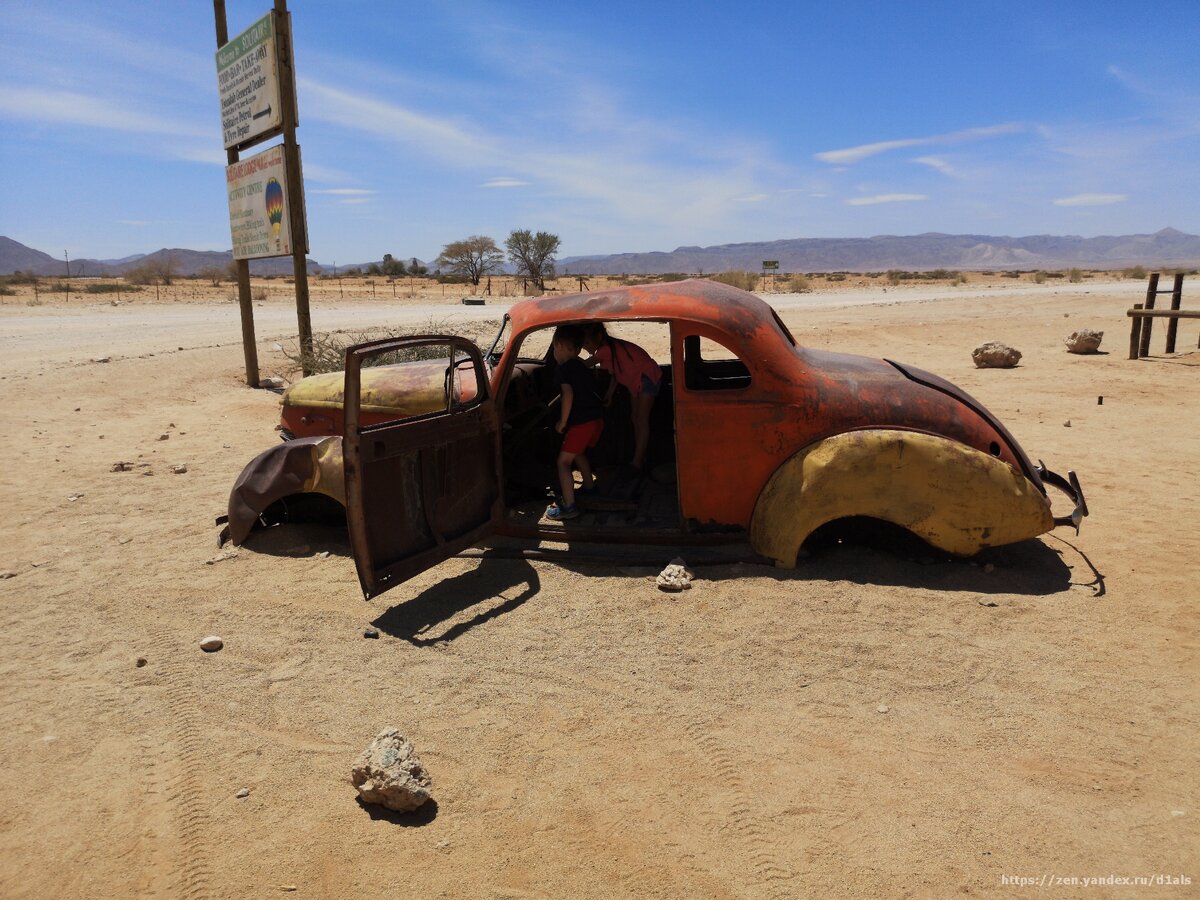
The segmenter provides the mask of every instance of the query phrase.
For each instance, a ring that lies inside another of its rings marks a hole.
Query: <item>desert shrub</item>
[[[1125,269],[1123,273],[1126,277],[1139,280],[1147,278],[1147,271],[1142,265],[1138,265],[1131,268]]]
[[[366,329],[313,333],[313,353],[307,358],[313,374],[343,371],[347,347],[382,338],[424,334],[442,334],[466,337],[486,349],[486,344],[492,339],[500,324],[498,320],[487,320],[452,323],[435,318],[421,324],[396,328],[375,327]],[[425,359],[445,359],[444,344],[402,350],[377,356],[366,361],[366,366],[378,366]],[[290,372],[277,373],[286,378],[304,369],[305,356],[299,347],[299,341],[296,337],[283,345],[283,354],[292,366]]]
[[[1066,277],[1065,273],[1057,271],[1048,271],[1044,273],[1044,274],[1047,279],[1062,279]]]
[[[963,285],[967,283],[968,281],[967,277],[960,273],[953,279],[952,285],[956,286]]]
[[[44,286],[44,290],[51,292],[67,293],[71,290],[71,286],[66,282],[60,282],[62,281]]]
[[[1003,277],[1015,279],[1020,278],[1021,272],[1017,270],[1003,272]]]
[[[1032,274],[1032,280],[1038,284],[1044,284],[1047,278],[1047,273],[1043,271],[1037,271]]]
[[[787,283],[788,290],[795,293],[808,292],[811,290],[811,283],[809,278],[802,274],[797,273],[789,276]]]
[[[0,276],[0,283],[8,285],[27,285],[36,283],[39,278],[31,273],[17,270],[10,275]]]
[[[14,296],[17,292],[15,289],[3,284],[0,284],[0,296]]]
[[[257,287],[252,292],[252,299],[257,302],[267,301],[269,295],[269,290],[265,287]]]
[[[759,276],[755,273],[739,270],[731,270],[710,276],[710,280],[715,281],[748,291],[752,291],[758,286]]]
[[[687,274],[675,272],[669,272],[657,276],[658,281],[666,283],[679,281],[687,279],[689,277]]]
[[[125,285],[115,282],[99,282],[88,284],[85,289],[87,293],[97,294],[101,294],[123,292],[137,292],[143,290],[143,287],[139,285]]]
[[[1068,280],[1072,283],[1081,283],[1083,279],[1083,272],[1078,268],[1070,268],[1068,275]]]
[[[841,282],[845,281],[847,277],[847,273],[843,272],[836,272],[832,273],[828,273],[825,277],[828,282]]]
[[[32,307],[41,306],[43,302],[38,295],[34,296],[26,300],[26,305]]]
[[[948,270],[943,268],[933,270],[922,273],[922,277],[928,280],[946,280],[957,281],[962,275],[957,271]]]

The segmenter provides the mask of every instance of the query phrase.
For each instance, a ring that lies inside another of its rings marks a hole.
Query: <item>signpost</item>
[[[216,54],[225,149],[240,148],[257,142],[280,132],[283,122],[277,48],[277,34],[273,24],[274,14],[269,12],[251,26],[219,49]]]
[[[277,146],[228,166],[226,170],[231,234],[233,241],[233,257],[238,260],[288,255],[292,253],[291,223],[285,213],[291,195],[282,146]]]
[[[229,41],[224,0],[214,0],[217,45],[216,60],[224,145],[227,151],[227,181],[231,234],[240,305],[247,383],[256,387],[259,379],[248,266],[248,259],[292,255],[303,375],[311,375],[312,341],[307,274],[307,231],[299,148],[294,134],[298,120],[290,22],[285,0],[274,0],[274,8],[233,39]],[[241,161],[238,152],[282,132],[285,142]]]

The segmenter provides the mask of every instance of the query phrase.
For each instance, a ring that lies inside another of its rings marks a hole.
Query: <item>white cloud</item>
[[[886,203],[920,201],[928,199],[927,195],[917,194],[890,193],[865,197],[851,198],[846,201],[847,204],[856,206],[871,205]]]
[[[871,143],[814,154],[816,159],[823,162],[842,165],[855,163],[872,156],[893,150],[919,146],[960,143],[1028,131],[1028,126],[1021,123],[1005,123],[937,135]]]
[[[949,177],[956,177],[958,173],[953,168],[950,164],[940,157],[930,156],[923,156],[912,159],[912,162],[930,167],[940,173]]]
[[[202,128],[198,125],[129,109],[101,97],[68,91],[0,85],[0,114],[15,118],[40,122],[73,125],[148,134],[163,134],[180,137],[211,137],[213,128]]]
[[[1109,205],[1122,202],[1127,199],[1127,194],[1122,194],[1083,193],[1068,197],[1058,198],[1053,201],[1054,205],[1067,207],[1084,206],[1094,206]]]
[[[503,177],[501,178],[494,178],[484,182],[481,186],[485,188],[511,188],[527,186],[529,182],[524,181],[514,178]]]

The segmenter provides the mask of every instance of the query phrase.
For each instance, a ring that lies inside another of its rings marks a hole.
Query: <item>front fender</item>
[[[243,470],[236,480],[229,499],[228,514],[229,538],[235,546],[243,543],[267,508],[280,499],[301,493],[321,493],[346,506],[341,435],[294,439],[277,445],[258,455]]]
[[[820,526],[838,519],[857,516],[871,517],[902,526],[934,546],[954,554],[971,555],[984,548],[1016,542],[1050,531],[1055,525],[1047,497],[1016,468],[985,453],[955,441],[923,433],[875,429],[846,432],[817,442],[796,453],[778,468],[760,494],[751,520],[751,543],[756,551],[786,567],[793,567],[802,543]]]

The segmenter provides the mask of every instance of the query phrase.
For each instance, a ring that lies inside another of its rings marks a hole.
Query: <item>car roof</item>
[[[689,279],[675,282],[625,287],[581,293],[547,295],[522,301],[512,306],[509,314],[515,333],[568,322],[630,320],[681,320],[708,326],[749,339],[766,327],[777,334],[779,330],[772,308],[757,296],[725,284],[702,279]]]

